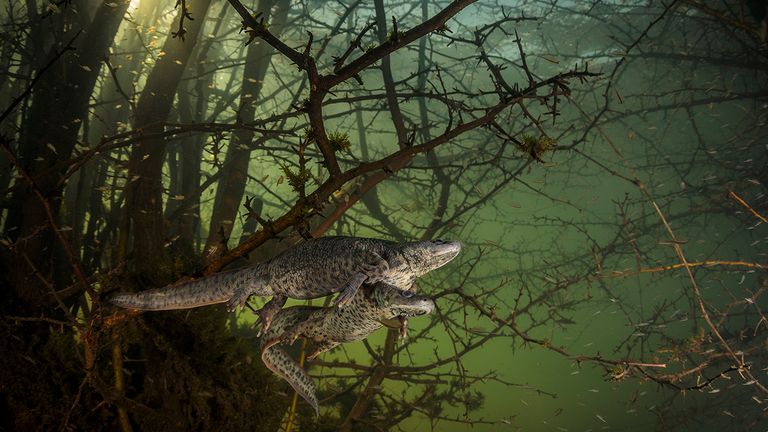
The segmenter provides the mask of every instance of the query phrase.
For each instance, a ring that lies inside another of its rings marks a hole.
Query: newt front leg
[[[340,308],[345,306],[351,302],[358,290],[360,286],[364,283],[372,284],[380,281],[389,269],[389,263],[376,253],[372,253],[366,264],[363,265],[359,272],[355,273],[342,290],[336,300],[335,306]]]

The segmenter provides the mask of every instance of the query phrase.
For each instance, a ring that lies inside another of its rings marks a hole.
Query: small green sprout
[[[305,144],[305,145],[309,145],[310,143],[314,142],[315,138],[313,129],[311,127],[307,127],[303,129],[303,134],[302,138]]]
[[[391,30],[388,33],[388,39],[394,41],[396,41],[402,38],[405,34],[404,32],[398,31],[396,33]]]
[[[304,168],[300,169],[297,173],[290,169],[287,165],[281,165],[281,168],[289,184],[296,193],[300,193],[304,190],[304,186],[311,176],[311,174],[308,169]]]
[[[351,143],[348,134],[336,131],[328,133],[328,138],[330,143],[335,151],[347,151],[351,148]]]

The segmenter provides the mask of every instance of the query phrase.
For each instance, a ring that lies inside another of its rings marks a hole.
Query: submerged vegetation
[[[554,140],[546,136],[536,137],[525,134],[520,138],[520,151],[529,156],[533,159],[538,161],[542,161],[541,157],[557,148]]]
[[[599,430],[755,430],[767,421],[768,385],[766,243],[768,196],[766,4],[759,1],[490,1],[136,0],[7,1],[0,15],[0,430],[467,430]],[[155,288],[266,260],[303,239],[328,235],[347,235],[405,240],[446,238],[463,242],[463,254],[443,269],[418,281],[419,292],[436,300],[434,313],[413,319],[407,340],[390,328],[305,362],[310,345],[302,340],[287,349],[318,383],[320,417],[262,364],[251,309],[231,314],[222,306],[152,313],[118,310],[103,301],[111,292]]]

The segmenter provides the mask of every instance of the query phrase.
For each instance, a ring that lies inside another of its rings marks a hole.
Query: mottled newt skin
[[[319,408],[313,381],[302,367],[282,349],[277,345],[281,343],[292,344],[299,336],[312,340],[315,344],[314,350],[306,357],[310,360],[340,344],[364,339],[374,331],[382,327],[384,321],[399,317],[409,317],[427,314],[434,310],[435,304],[430,298],[417,295],[410,291],[404,291],[394,286],[380,282],[374,285],[362,287],[345,308],[300,306],[285,308],[275,315],[272,325],[260,339],[261,356],[264,363],[269,369],[286,380],[317,412]]]
[[[268,328],[274,315],[285,303],[287,298],[312,299],[340,292],[335,305],[342,307],[350,302],[361,285],[384,282],[403,290],[410,290],[416,278],[444,265],[457,256],[461,249],[460,243],[440,240],[400,243],[377,239],[353,237],[324,237],[305,241],[266,262],[214,275],[176,286],[149,290],[138,293],[119,293],[109,298],[110,302],[120,307],[144,310],[165,310],[184,309],[219,303],[227,302],[231,310],[238,306],[244,306],[251,295],[273,296],[259,313],[262,324],[262,332]]]

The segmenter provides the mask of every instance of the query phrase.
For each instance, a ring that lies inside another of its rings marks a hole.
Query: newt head
[[[389,319],[402,316],[409,317],[424,315],[431,313],[435,308],[435,303],[431,298],[415,294],[413,291],[399,289],[394,286],[380,282],[373,286],[373,296],[376,307],[382,310],[382,319]]]
[[[439,240],[435,240],[412,242],[403,244],[399,251],[405,263],[416,277],[421,276],[431,271],[443,266],[455,258],[461,250],[461,244],[456,241],[447,241]]]

